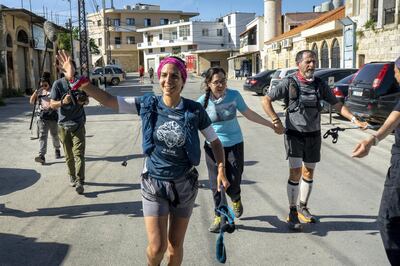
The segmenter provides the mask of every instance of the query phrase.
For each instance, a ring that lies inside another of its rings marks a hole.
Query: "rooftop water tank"
[[[341,7],[343,5],[343,1],[341,0],[333,0],[332,2],[334,10],[335,9]]]
[[[315,6],[314,8],[314,12],[321,12],[321,6]]]
[[[329,1],[322,3],[321,6],[321,12],[326,12],[331,10],[333,6],[331,2]]]
[[[130,5],[126,5],[125,4],[124,9],[129,10],[131,10],[131,6]]]

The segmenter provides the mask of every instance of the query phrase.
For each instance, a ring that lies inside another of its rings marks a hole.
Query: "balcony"
[[[138,45],[136,44],[112,44],[111,46],[110,44],[110,49],[113,50],[137,50]]]
[[[109,29],[111,32],[136,32],[136,26],[131,26],[125,25],[123,26],[110,26]]]
[[[138,43],[138,49],[149,49],[163,47],[181,46],[188,45],[193,45],[194,43],[191,37],[184,37],[182,38],[166,40],[158,40],[150,42],[148,42]],[[186,38],[187,38],[187,40],[183,39]]]
[[[246,45],[240,48],[240,53],[244,53],[255,52],[259,51],[259,49],[258,45]]]

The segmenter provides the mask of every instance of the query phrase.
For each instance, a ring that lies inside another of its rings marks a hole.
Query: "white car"
[[[271,79],[270,84],[268,91],[269,91],[277,86],[282,80],[285,77],[296,72],[298,69],[297,67],[293,67],[291,68],[285,68],[277,69],[275,73],[273,75]]]

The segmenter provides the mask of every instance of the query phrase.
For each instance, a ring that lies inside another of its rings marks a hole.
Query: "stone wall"
[[[111,57],[116,60],[117,64],[121,66],[125,72],[136,72],[138,71],[139,61],[139,53],[136,49],[136,51],[118,51],[114,50]]]

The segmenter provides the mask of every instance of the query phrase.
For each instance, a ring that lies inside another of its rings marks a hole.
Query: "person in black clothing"
[[[374,134],[358,143],[354,150],[353,149],[352,157],[361,158],[367,156],[372,146],[378,145],[379,141],[383,139],[388,135],[395,130],[395,142],[392,147],[391,154],[391,164],[387,174],[379,211],[378,220],[378,224],[384,246],[388,259],[392,265],[400,265],[400,170],[400,113],[400,102],[398,102],[394,109],[386,120],[381,128]],[[394,70],[396,82],[400,83],[400,56],[396,61]]]

